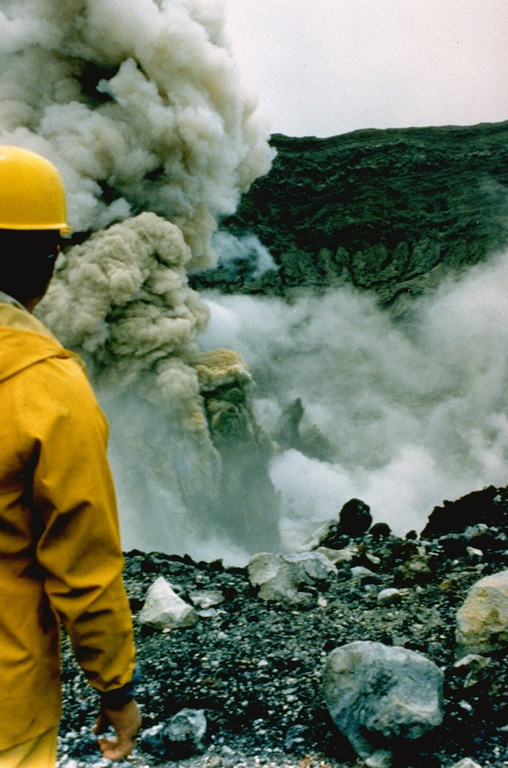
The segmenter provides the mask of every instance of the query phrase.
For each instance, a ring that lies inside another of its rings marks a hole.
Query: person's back
[[[0,147],[0,584],[0,767],[31,766],[38,768],[55,765],[57,727],[60,718],[59,627],[62,621],[71,639],[77,659],[89,681],[101,694],[100,732],[108,723],[116,728],[118,739],[100,743],[105,756],[116,760],[126,756],[132,748],[141,720],[133,696],[135,656],[131,615],[121,576],[123,564],[113,483],[106,456],[108,427],[77,358],[63,348],[31,313],[47,289],[58,251],[60,232],[67,231],[63,186],[54,166],[33,153],[11,147]]]

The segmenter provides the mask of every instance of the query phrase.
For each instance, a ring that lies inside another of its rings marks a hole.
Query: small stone
[[[465,672],[466,676],[463,684],[465,688],[470,688],[483,681],[488,680],[489,670],[491,663],[491,659],[477,654],[469,654],[454,664],[455,668]]]
[[[468,654],[460,659],[454,664],[455,668],[467,667],[476,666],[482,667],[486,666],[490,663],[489,659],[481,655],[475,654]]]
[[[484,555],[483,551],[477,548],[471,547],[467,547],[467,552],[470,556],[474,556],[480,558],[482,558]]]
[[[396,604],[400,603],[402,596],[402,592],[395,588],[387,588],[380,591],[377,596],[377,604],[381,606],[387,606]]]
[[[377,540],[386,538],[391,535],[391,530],[388,524],[382,522],[378,522],[371,527],[369,532],[372,537]]]
[[[164,735],[167,740],[176,743],[183,743],[192,744],[197,747],[200,745],[207,729],[207,722],[204,714],[204,710],[195,710],[186,708],[174,715],[164,730]]]
[[[207,609],[222,603],[225,599],[223,593],[217,590],[199,590],[190,593],[189,598],[195,606],[201,609]]]
[[[391,768],[393,760],[393,756],[391,751],[387,750],[378,750],[365,760],[365,765],[369,768]]]
[[[355,566],[351,568],[351,572],[352,578],[357,580],[364,584],[368,583],[372,583],[380,580],[380,577],[372,571],[364,566]]]

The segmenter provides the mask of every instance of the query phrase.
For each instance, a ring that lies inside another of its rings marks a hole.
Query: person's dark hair
[[[61,240],[59,231],[52,230],[46,231],[0,230],[0,289],[22,303],[38,298],[45,293],[48,283],[52,276]]]

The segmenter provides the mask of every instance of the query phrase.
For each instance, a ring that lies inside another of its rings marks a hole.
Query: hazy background
[[[508,5],[502,0],[339,0],[223,0],[226,14],[226,30],[244,83],[259,95],[259,107],[269,120],[272,131],[292,136],[309,135],[330,136],[361,128],[403,127],[503,121],[508,115]]]

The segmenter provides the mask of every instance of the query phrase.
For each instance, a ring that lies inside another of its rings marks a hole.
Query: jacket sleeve
[[[123,565],[115,493],[106,453],[108,433],[106,421],[85,376],[73,359],[54,358],[43,362],[44,372],[36,365],[25,380],[33,396],[26,399],[25,428],[31,430],[35,438],[33,464],[33,506],[40,529],[36,547],[36,559],[43,569],[45,588],[51,607],[63,623],[70,637],[76,658],[90,683],[101,692],[111,691],[126,685],[133,679],[135,655],[131,614],[121,575]],[[43,393],[40,380],[45,382]]]

